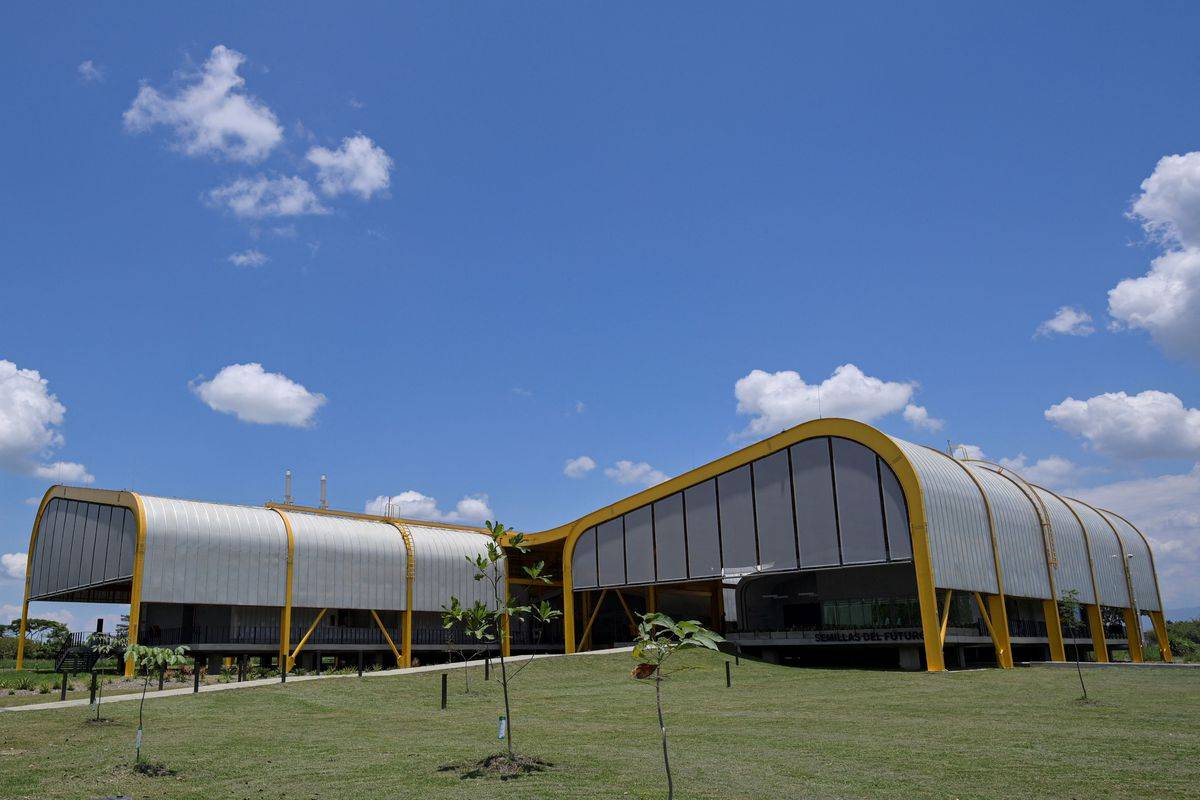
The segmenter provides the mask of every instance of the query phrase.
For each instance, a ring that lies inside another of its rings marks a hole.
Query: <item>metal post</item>
[[[89,698],[89,705],[93,705],[96,703],[97,685],[97,673],[93,670],[90,677]]]
[[[362,678],[364,669],[364,658],[363,651],[359,650],[358,653],[358,677]]]
[[[448,674],[444,672],[441,675],[441,709],[445,710],[447,706],[447,698]]]
[[[318,676],[322,674],[323,660],[322,654],[318,652],[314,654],[316,661],[316,673]]]
[[[485,655],[485,659],[484,680],[490,680],[490,656]]]
[[[193,689],[194,693],[198,693],[200,688],[201,667],[199,657],[194,658],[193,677]]]
[[[735,665],[736,665],[740,666],[740,651],[735,651]]]
[[[731,676],[730,663],[727,659],[725,662],[725,673],[727,689],[731,687]]]
[[[158,690],[162,691],[164,687],[165,675],[165,668],[161,668],[160,671],[158,685]]]
[[[64,671],[62,675],[62,679],[60,695],[60,700],[65,701],[68,689],[68,674]]]

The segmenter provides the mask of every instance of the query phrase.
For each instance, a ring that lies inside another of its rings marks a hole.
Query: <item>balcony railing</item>
[[[139,637],[140,643],[157,646],[198,645],[278,645],[280,638],[280,626],[203,626],[164,628],[151,625],[143,628]],[[306,646],[321,645],[384,646],[386,641],[378,627],[321,626],[314,630]],[[513,622],[512,631],[512,646],[520,647],[560,645],[563,641],[562,622],[544,626],[528,623]],[[477,641],[467,636],[462,628],[445,629],[439,626],[418,626],[413,629],[412,643],[421,646],[443,646],[449,643],[467,646],[478,645]],[[306,634],[308,628],[292,627],[290,639],[293,646]],[[402,628],[389,628],[388,633],[398,648],[403,636]],[[84,644],[88,634],[82,634]]]

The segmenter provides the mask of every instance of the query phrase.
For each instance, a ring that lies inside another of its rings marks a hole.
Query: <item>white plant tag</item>
[[[503,740],[506,738],[507,730],[507,718],[502,714],[499,719],[498,739]]]

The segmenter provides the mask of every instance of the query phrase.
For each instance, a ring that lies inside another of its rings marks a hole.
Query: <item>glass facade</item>
[[[55,498],[47,504],[39,523],[38,536],[32,557],[31,598],[37,598],[132,577],[133,561],[137,532],[136,521],[130,509],[102,504]]]
[[[846,439],[825,437],[807,440],[697,484],[587,530],[578,541],[573,558],[573,586],[577,589],[688,580],[857,564],[881,564],[912,559],[905,497],[892,469],[870,449]]]

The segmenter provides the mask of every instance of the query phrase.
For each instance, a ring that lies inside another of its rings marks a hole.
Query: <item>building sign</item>
[[[881,629],[834,629],[826,630],[758,632],[735,633],[729,637],[735,641],[746,643],[750,642],[795,645],[881,644],[914,643],[923,641],[923,631],[919,628],[883,628]]]

